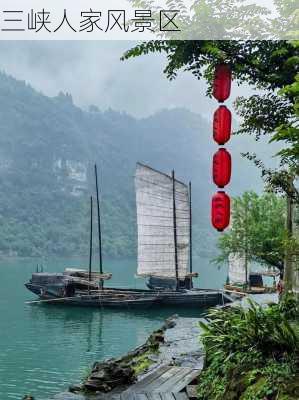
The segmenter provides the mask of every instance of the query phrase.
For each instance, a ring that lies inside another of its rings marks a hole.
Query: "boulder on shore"
[[[108,360],[110,361],[99,363],[95,363],[92,371],[88,378],[84,384],[84,389],[92,391],[108,392],[117,386],[121,386],[133,383],[135,380],[134,370],[128,365],[122,365],[116,361]]]
[[[165,330],[173,328],[176,324],[177,315],[172,317],[167,319],[161,328],[151,334],[145,344],[128,353],[122,357],[113,360],[113,358],[103,362],[96,362],[93,366],[92,370],[85,382],[81,386],[83,391],[98,392],[109,392],[118,387],[125,387],[135,382],[137,378],[136,373],[136,361],[140,356],[157,352],[160,346],[164,341]]]

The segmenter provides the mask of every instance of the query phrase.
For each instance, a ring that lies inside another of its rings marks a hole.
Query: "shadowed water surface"
[[[0,285],[0,399],[21,399],[23,395],[29,393],[41,399],[66,389],[70,383],[78,382],[88,371],[94,361],[114,356],[118,356],[144,342],[145,338],[155,329],[159,327],[164,319],[175,313],[185,316],[200,316],[200,311],[184,309],[177,310],[173,308],[157,308],[134,311],[101,310],[44,305],[26,305],[25,301],[35,298],[24,286],[36,267],[36,260],[1,260],[0,265],[1,278]],[[106,269],[113,273],[113,286],[145,287],[143,280],[135,279],[136,260],[106,261]],[[221,287],[226,277],[226,272],[218,270],[206,260],[198,260],[194,267],[200,272],[200,287]],[[85,265],[79,260],[52,259],[43,264],[46,271],[62,271],[65,266],[79,267]]]

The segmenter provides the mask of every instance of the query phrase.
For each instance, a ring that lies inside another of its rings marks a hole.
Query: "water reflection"
[[[193,317],[201,314],[200,310],[157,307],[143,310],[90,309],[82,307],[68,307],[61,305],[38,304],[28,305],[24,302],[35,298],[30,292],[25,289],[24,284],[35,270],[37,261],[27,260],[11,260],[0,264],[1,275],[0,289],[0,399],[20,399],[24,393],[31,393],[38,398],[46,398],[66,388],[71,383],[78,382],[95,361],[118,356],[144,342],[145,338],[155,329],[159,328],[164,320],[171,315],[178,313],[183,316]],[[143,287],[143,281],[133,279],[136,268],[133,260],[123,260],[109,262],[109,268],[114,274],[113,285],[120,286]],[[65,265],[84,265],[80,261],[76,263],[69,260],[49,260],[47,271],[62,271]],[[215,286],[214,281],[220,282],[219,273],[216,269],[214,274],[210,274],[210,281],[206,285]]]

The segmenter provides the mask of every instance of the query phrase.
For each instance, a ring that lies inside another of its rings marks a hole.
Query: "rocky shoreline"
[[[53,398],[43,400],[106,400],[109,392],[109,397],[124,390],[133,383],[141,379],[158,368],[163,365],[173,365],[187,367],[202,368],[204,360],[204,356],[203,349],[199,341],[200,331],[198,323],[201,319],[197,318],[185,318],[174,315],[166,320],[160,329],[153,332],[148,338],[145,343],[124,355],[118,358],[112,358],[102,362],[95,362],[89,375],[83,383],[69,386],[69,391],[55,395]]]

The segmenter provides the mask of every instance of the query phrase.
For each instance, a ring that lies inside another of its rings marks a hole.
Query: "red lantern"
[[[219,191],[213,196],[212,201],[212,207],[211,214],[212,224],[218,231],[222,231],[226,228],[228,227],[230,220],[230,199],[228,195],[223,191]]]
[[[223,102],[228,99],[230,95],[231,85],[231,79],[232,79],[230,66],[226,64],[220,64],[216,66],[213,85],[213,95],[219,102]]]
[[[214,114],[213,125],[213,135],[214,139],[219,145],[223,145],[228,141],[229,141],[231,134],[232,116],[230,111],[226,106],[222,105],[216,110]]]
[[[231,165],[232,165],[230,153],[225,149],[221,148],[214,154],[213,161],[213,180],[216,185],[221,188],[222,188],[227,185],[230,181],[231,177]]]

